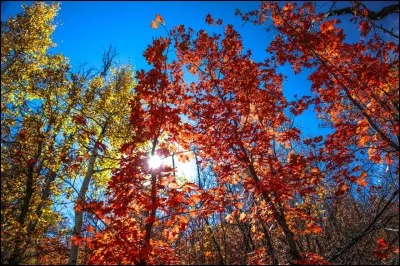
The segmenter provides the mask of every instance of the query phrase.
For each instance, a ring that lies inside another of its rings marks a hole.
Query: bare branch
[[[102,70],[100,74],[103,77],[105,77],[108,71],[113,63],[115,58],[117,55],[116,49],[110,44],[108,50],[104,51],[102,60],[103,62]]]

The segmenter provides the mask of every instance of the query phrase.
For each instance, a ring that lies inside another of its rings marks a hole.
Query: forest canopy
[[[53,52],[56,17],[62,7],[59,3],[34,2],[19,13],[1,22],[1,263],[11,265],[36,264],[188,265],[365,264],[399,265],[399,2],[353,2],[288,2],[260,2],[255,10],[238,10],[232,15],[241,19],[243,27],[239,28],[208,12],[201,21],[202,29],[193,29],[189,23],[170,25],[161,10],[155,12],[146,29],[154,34],[143,51],[132,51],[142,55],[147,64],[120,63],[116,47],[110,45],[99,57],[102,65],[90,67],[72,65],[67,54]],[[266,35],[258,40],[268,39],[263,56],[254,56],[252,50],[245,46],[244,32],[256,29]],[[307,111],[312,112],[316,118],[308,118],[307,125],[317,124],[321,130],[308,135],[307,127],[296,122]],[[303,82],[295,85],[296,96],[288,97],[285,87],[294,75],[305,77]],[[397,23],[394,27],[381,22],[388,18]]]

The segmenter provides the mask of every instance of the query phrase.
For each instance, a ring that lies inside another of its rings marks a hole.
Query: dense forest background
[[[186,25],[168,25],[161,14],[156,14],[147,29],[162,35],[153,39],[142,53],[149,66],[119,64],[116,48],[112,46],[104,50],[101,67],[76,67],[70,65],[67,55],[48,52],[55,44],[52,40],[59,3],[35,2],[1,23],[1,264],[136,264],[241,264],[399,264],[399,31],[381,23],[388,16],[398,22],[399,2],[384,2],[372,8],[369,2],[352,1],[339,8],[334,0],[319,7],[317,2],[262,2],[255,11],[235,13],[250,27],[259,27],[272,37],[264,57],[257,61],[243,44],[241,34],[231,25],[208,13],[203,23],[216,31],[195,30]],[[297,74],[306,73],[311,86],[296,84],[299,95],[289,99],[284,95],[282,87],[289,74],[279,72],[286,64]],[[307,110],[314,110],[321,128],[330,129],[312,138],[303,133],[308,129],[296,124],[294,120]],[[193,165],[194,178],[181,174],[187,164]]]

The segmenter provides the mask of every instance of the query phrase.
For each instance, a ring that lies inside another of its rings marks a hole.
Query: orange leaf
[[[313,228],[309,230],[313,232],[314,233],[318,233],[316,234],[321,233],[323,232],[321,231],[323,231],[321,227],[314,225],[316,226],[312,227]]]
[[[103,213],[102,215],[101,211],[98,210],[94,212],[100,220],[101,219],[103,218]]]
[[[320,25],[321,34],[322,33],[329,33],[333,31],[335,27],[336,21],[332,20],[330,21],[324,22],[324,23]]]
[[[392,250],[395,254],[399,254],[399,248],[397,247],[393,247]]]
[[[164,21],[162,17],[160,16],[162,15],[156,14],[156,20],[154,20],[158,23],[164,23]]]
[[[244,205],[245,204],[241,202],[237,202],[239,203],[236,203],[236,207],[239,209],[242,209]]]
[[[80,202],[78,202],[74,209],[77,213],[78,212],[82,211],[83,207]]]
[[[169,183],[168,187],[171,189],[176,189],[178,187],[176,183],[177,182],[173,182]]]
[[[95,231],[94,227],[92,226],[88,226],[87,229],[88,232],[92,232]]]
[[[201,201],[200,195],[192,195],[191,198],[192,201],[196,204]]]
[[[180,219],[179,224],[179,229],[180,231],[184,231],[189,221],[189,218],[184,216]]]
[[[78,236],[73,236],[71,239],[71,240],[74,244],[75,245],[77,246],[78,245],[83,241],[83,238]]]
[[[316,233],[317,234],[322,233],[323,230],[322,229],[320,226],[310,223],[309,222],[306,226],[306,232]]]
[[[337,197],[338,196],[342,195],[349,190],[349,186],[346,184],[342,184],[344,185],[340,186],[339,190],[335,193]]]
[[[312,168],[311,172],[312,170],[312,173],[319,173],[319,169],[317,168]]]
[[[197,214],[192,208],[191,211],[189,214],[189,216],[193,218],[196,217]]]
[[[230,223],[234,222],[233,221],[233,219],[232,214],[228,214],[225,218],[226,221]]]
[[[361,186],[366,187],[367,185],[367,181],[365,179],[367,175],[367,173],[365,172],[363,172],[360,177],[356,180],[356,183]]]
[[[154,19],[151,23],[151,28],[157,29],[158,28],[158,24],[156,20],[155,22]]]
[[[160,185],[165,186],[169,184],[167,183],[169,183],[167,179],[164,179],[160,181]]]

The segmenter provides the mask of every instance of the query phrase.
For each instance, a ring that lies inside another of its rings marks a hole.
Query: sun
[[[152,156],[150,155],[147,162],[150,169],[157,169],[162,165],[166,166],[171,167],[174,165],[177,172],[175,173],[179,176],[185,177],[186,178],[192,182],[197,179],[196,178],[197,174],[195,161],[193,159],[189,161],[185,162],[181,162],[175,158],[174,164],[171,156],[167,157],[164,158],[157,155]]]
[[[156,169],[160,167],[163,162],[163,160],[160,156],[156,155],[152,156],[151,155],[149,159],[148,160],[148,164],[151,169]]]

